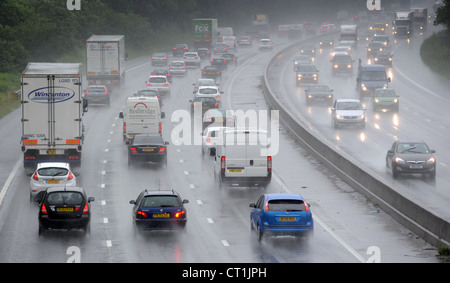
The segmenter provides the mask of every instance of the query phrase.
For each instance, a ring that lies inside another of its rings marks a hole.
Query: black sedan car
[[[420,140],[399,140],[394,142],[392,146],[388,151],[386,157],[386,166],[392,170],[392,174],[395,179],[401,174],[408,173],[416,174],[414,173],[424,174],[428,174],[433,180],[436,175],[436,159],[434,156],[435,150],[431,150],[426,143]]]
[[[39,211],[38,215],[39,223],[39,235],[42,235],[47,229],[63,229],[67,230],[76,229],[80,229],[84,230],[86,234],[90,232],[90,202],[95,201],[94,197],[88,197],[82,187],[53,187],[46,190],[42,197],[37,197],[35,201],[39,203]]]
[[[187,221],[187,214],[184,205],[189,202],[187,199],[182,200],[178,193],[173,190],[145,190],[139,194],[136,200],[131,200],[129,204],[133,204],[132,216],[135,232],[150,230],[161,230],[184,229]]]
[[[332,105],[333,103],[333,90],[331,89],[326,85],[311,85],[306,89],[305,90],[305,101],[307,105],[308,105],[314,102],[327,104],[328,105]]]
[[[133,162],[137,161],[150,162],[155,162],[166,165],[167,163],[167,146],[169,142],[163,140],[162,136],[158,134],[138,134],[129,142],[128,149],[128,166],[131,166]]]
[[[195,96],[193,100],[189,100],[191,103],[191,116],[194,117],[195,110],[196,111],[201,111],[202,116],[207,111],[211,109],[215,109],[219,108],[219,102],[217,98],[213,95],[203,95],[199,94]]]
[[[218,66],[214,65],[208,65],[210,66],[206,66],[202,69],[202,73],[201,77],[204,78],[211,78],[216,80],[221,78],[221,71]]]

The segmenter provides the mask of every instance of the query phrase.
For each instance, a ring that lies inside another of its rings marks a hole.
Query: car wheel
[[[46,229],[45,228],[43,225],[39,224],[39,227],[38,232],[39,236],[42,236],[44,233]]]
[[[89,222],[84,229],[84,234],[85,236],[89,236],[90,234],[90,222]]]
[[[398,178],[398,177],[400,173],[396,170],[394,165],[392,165],[392,174],[394,179]]]
[[[260,241],[262,240],[263,236],[263,230],[262,232],[259,224],[257,224],[257,228],[256,230],[257,236],[257,240]]]
[[[431,179],[435,179],[436,177],[436,170],[433,171],[429,173],[428,174],[430,178]]]

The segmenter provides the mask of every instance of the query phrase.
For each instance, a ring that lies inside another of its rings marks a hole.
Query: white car
[[[220,100],[221,96],[224,92],[219,90],[220,89],[216,86],[201,86],[194,92],[195,96],[200,95],[207,95],[216,96],[214,97],[218,100]]]
[[[194,85],[194,94],[196,93],[199,87],[204,86],[212,86],[217,87],[219,84],[214,81],[216,80],[209,78],[199,78],[196,83],[192,84]]]
[[[340,126],[353,126],[355,125],[361,128],[365,128],[365,109],[362,105],[359,99],[346,98],[348,99],[336,99],[331,109],[332,113],[332,122],[334,127],[337,128]]]
[[[69,163],[61,162],[43,162],[38,164],[36,170],[33,172],[28,174],[30,177],[30,201],[33,201],[36,196],[40,193],[45,191],[48,187],[67,186],[76,186],[76,178],[78,174],[72,172]]]
[[[263,38],[259,40],[258,46],[259,50],[268,49],[272,50],[272,43],[271,39]]]
[[[184,62],[185,62],[186,66],[191,66],[200,67],[201,63],[201,59],[197,52],[185,52],[182,57]]]
[[[151,75],[146,82],[145,81],[147,87],[150,87],[158,90],[158,93],[159,91],[163,97],[165,95],[163,94],[170,95],[170,84],[166,76],[156,75]]]

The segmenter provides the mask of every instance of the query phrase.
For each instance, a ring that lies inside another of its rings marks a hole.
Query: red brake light
[[[73,174],[70,172],[69,171],[68,180],[72,180],[73,178]]]
[[[164,153],[166,148],[164,147],[160,147],[159,151],[158,152],[160,153]]]
[[[265,206],[265,211],[269,211],[268,199],[267,201],[266,199]]]
[[[130,151],[133,153],[137,153],[137,149],[134,147],[130,147]]]
[[[163,133],[162,132],[162,126],[160,121],[159,123],[159,127],[158,125],[159,130],[159,134]]]
[[[42,214],[47,214],[47,210],[45,204],[42,204],[41,211]]]
[[[179,218],[185,214],[186,212],[183,210],[175,213],[175,218]]]
[[[221,171],[224,172],[225,170],[225,160],[226,160],[225,156],[222,156],[221,159]]]
[[[270,156],[267,157],[267,163],[268,171],[269,173],[272,169],[272,157]]]
[[[218,108],[218,103],[215,103],[214,107],[215,105],[215,108]]]
[[[32,180],[39,181],[39,179],[36,171],[32,178],[34,179]]]
[[[83,212],[81,213],[86,214],[89,212],[89,208],[87,203],[86,203],[83,209]]]
[[[147,218],[148,216],[145,212],[138,210],[137,213],[139,215],[143,217],[143,218]]]
[[[306,202],[304,202],[305,207],[305,211],[309,211],[309,208]]]

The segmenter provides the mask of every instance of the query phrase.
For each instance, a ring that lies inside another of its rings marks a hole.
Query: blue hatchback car
[[[160,190],[156,191],[146,190],[139,194],[136,200],[131,200],[129,204],[133,204],[132,215],[134,226],[136,231],[153,230],[161,230],[184,229],[187,221],[187,214],[184,205],[189,200],[182,200],[178,193],[172,190]]]
[[[256,203],[249,204],[253,209],[250,214],[251,228],[252,230],[256,230],[258,239],[261,240],[264,234],[281,235],[301,235],[313,231],[313,220],[311,211],[309,206],[301,195],[297,194],[265,194],[260,197]]]

